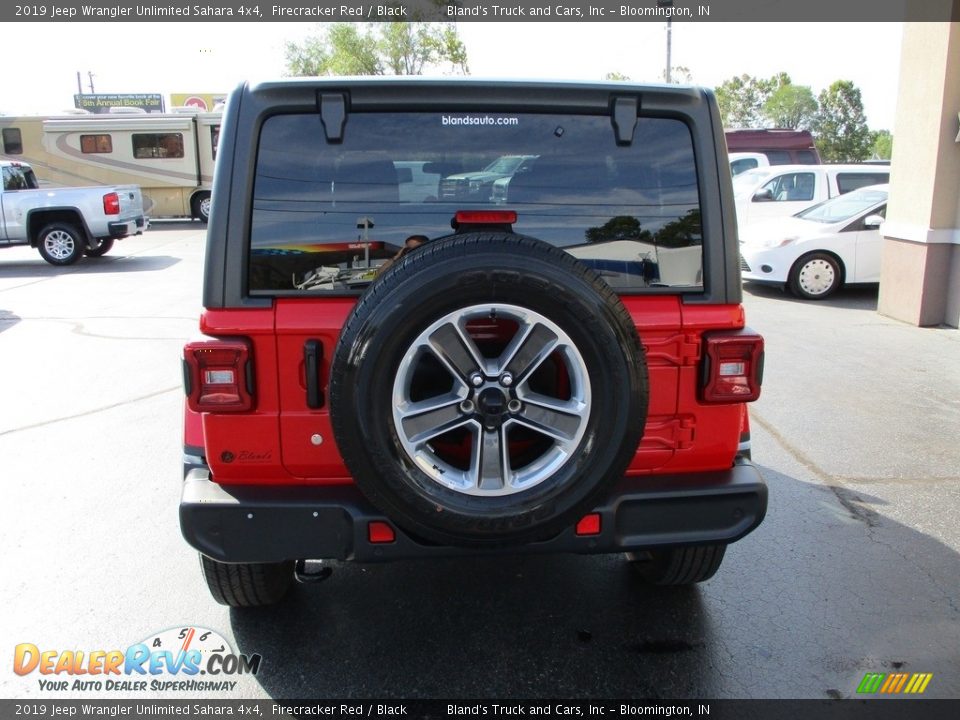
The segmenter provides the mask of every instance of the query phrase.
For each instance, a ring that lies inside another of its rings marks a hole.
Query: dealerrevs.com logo
[[[41,675],[37,679],[40,691],[110,691],[129,692],[186,691],[232,691],[238,683],[230,678],[242,675],[257,675],[263,658],[258,654],[237,654],[221,635],[207,628],[189,626],[170,629],[155,633],[123,650],[69,650],[43,649],[32,643],[21,643],[15,646],[13,668],[19,676]]]

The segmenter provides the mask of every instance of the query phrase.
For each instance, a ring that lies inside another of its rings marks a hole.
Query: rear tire
[[[204,223],[209,221],[211,206],[211,197],[210,193],[202,193],[195,196],[192,201],[192,211],[194,217]]]
[[[650,584],[660,586],[681,586],[702,582],[711,578],[718,571],[725,553],[726,545],[715,545],[682,547],[634,553],[627,553],[627,558],[643,580]]]
[[[274,563],[222,563],[200,554],[201,567],[208,587],[212,596],[218,603],[232,607],[261,607],[277,603],[286,595],[294,579],[294,561]]]
[[[115,242],[113,238],[102,238],[93,240],[94,245],[90,245],[84,250],[84,254],[88,257],[101,257],[111,250]]]

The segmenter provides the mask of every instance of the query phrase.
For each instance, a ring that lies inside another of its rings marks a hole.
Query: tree
[[[629,81],[631,78],[627,75],[623,73],[617,71],[613,71],[607,73],[604,77],[605,80],[612,81]]]
[[[869,156],[873,143],[865,118],[860,90],[850,81],[838,80],[819,94],[819,109],[816,114],[812,128],[821,155],[826,162],[856,162],[864,160]]]
[[[319,34],[308,38],[301,44],[287,42],[285,50],[288,75],[301,76],[383,75],[390,74],[418,75],[448,63],[450,72],[468,74],[467,53],[454,24],[442,22],[385,22],[380,23],[333,23],[323,28]]]
[[[693,82],[692,74],[687,66],[674,66],[671,70],[671,77],[669,82],[672,84],[692,84]],[[666,69],[661,73],[660,80],[666,82]]]
[[[871,133],[872,149],[871,159],[889,160],[892,156],[892,148],[893,138],[891,132],[884,129]]]
[[[765,80],[745,74],[729,79],[716,88],[716,94],[724,127],[737,128],[764,127],[766,123],[763,111],[764,106],[769,97],[780,88],[791,83],[790,76],[782,72]]]
[[[649,231],[641,229],[640,221],[636,218],[629,216],[615,216],[601,226],[588,228],[585,232],[586,242],[596,243],[625,240],[634,240],[644,242],[650,242],[653,238]]]
[[[795,129],[808,129],[812,124],[818,108],[818,103],[810,87],[790,84],[784,84],[774,91],[763,104],[763,114],[773,127]]]

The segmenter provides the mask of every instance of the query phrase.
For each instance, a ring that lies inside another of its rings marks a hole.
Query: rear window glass
[[[889,172],[877,172],[873,173],[838,173],[837,178],[837,183],[838,189],[841,194],[872,185],[885,184],[889,182]]]
[[[516,210],[515,232],[535,237],[563,248],[596,269],[615,289],[626,292],[665,287],[702,290],[702,239],[696,169],[690,132],[682,121],[664,118],[639,118],[631,146],[618,146],[609,116],[532,114],[459,114],[425,113],[352,113],[345,122],[342,144],[328,144],[319,115],[280,115],[267,119],[262,128],[257,159],[250,243],[250,290],[252,294],[282,291],[339,292],[362,287],[373,279],[377,268],[396,254],[410,235],[424,235],[431,240],[450,234],[454,213],[460,209]]]

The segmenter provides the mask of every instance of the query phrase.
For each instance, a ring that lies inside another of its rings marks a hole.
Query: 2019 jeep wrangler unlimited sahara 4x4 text
[[[302,79],[240,86],[230,98],[221,133],[205,269],[201,339],[185,346],[185,474],[179,515],[185,539],[199,551],[207,583],[216,600],[234,606],[262,605],[280,600],[307,559],[375,561],[469,553],[625,552],[644,578],[660,585],[704,581],[717,570],[727,545],[755,529],[766,511],[766,486],[750,460],[746,404],[760,394],[764,341],[744,326],[734,208],[722,128],[713,96],[705,89],[604,84],[385,79]],[[396,168],[422,161],[445,178],[468,176],[501,157],[524,157],[529,165],[492,197],[400,195]],[[427,240],[396,258],[412,234]]]

